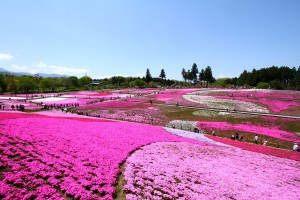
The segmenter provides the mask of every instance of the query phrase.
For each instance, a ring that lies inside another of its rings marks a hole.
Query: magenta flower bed
[[[294,106],[299,106],[299,104],[297,102],[293,101],[286,101],[274,100],[270,100],[265,98],[261,98],[260,100],[259,98],[259,102],[263,104],[268,106],[272,111],[276,112],[280,112],[284,110],[286,110]]]
[[[205,135],[206,137],[218,142],[236,147],[246,150],[254,152],[262,153],[263,154],[270,155],[278,157],[285,158],[293,160],[300,161],[300,153],[298,152],[294,152],[290,150],[280,149],[272,147],[259,145],[257,144],[248,143],[235,140],[230,140],[232,139],[225,138],[209,135]]]
[[[285,131],[281,130],[276,127],[267,127],[252,125],[247,123],[239,124],[232,124],[225,122],[204,122],[200,121],[202,122],[198,122],[197,126],[201,129],[207,129],[228,130],[232,130],[250,132],[258,134],[272,137],[285,140],[297,142],[300,142],[300,137],[295,134]]]
[[[299,185],[299,171],[300,163],[296,161],[247,151],[232,147],[214,146],[203,146],[186,143],[178,143],[168,142],[166,143],[157,143],[145,146],[135,152],[126,160],[125,167],[125,178],[126,184],[124,188],[127,193],[126,199],[130,200],[137,199],[207,199],[272,199],[276,200],[289,199],[298,199],[300,194]]]
[[[167,101],[173,101],[171,102],[177,101],[173,99],[178,99],[182,98],[182,94],[183,95],[193,92],[197,91],[197,89],[169,89],[164,91],[159,94],[156,94],[149,96],[158,100]]]
[[[59,97],[52,97],[54,98],[49,98],[33,100],[35,101],[33,102],[42,103],[46,105],[60,105],[69,104],[73,104],[77,103],[81,105],[84,104],[85,104],[91,100],[87,98],[73,98],[67,97],[69,98]]]
[[[148,125],[120,122],[84,122],[77,119],[71,119],[43,117],[25,115],[26,118],[5,119],[3,116],[0,121],[1,125],[0,144],[0,157],[1,163],[0,170],[0,196],[4,199],[28,199],[32,198],[41,199],[59,199],[64,197],[86,199],[113,199],[113,195],[115,191],[114,187],[119,171],[119,164],[126,159],[129,153],[142,146],[150,143],[164,141],[183,141],[200,144],[202,143],[172,135],[168,133],[161,128]]]
[[[93,108],[121,108],[132,107],[136,106],[140,104],[139,102],[125,101],[106,101],[108,102],[97,103],[88,105],[83,108],[86,108],[88,109]],[[146,104],[145,106],[147,106]]]
[[[163,100],[163,101],[172,99],[180,96],[181,95],[173,94],[156,94],[152,96],[150,96],[158,100]]]
[[[0,100],[0,105],[5,105],[5,110],[12,110],[11,105],[14,105],[14,110],[17,110],[16,105],[23,105],[25,106],[25,110],[32,110],[44,108],[41,106],[39,106],[33,103],[31,103],[28,99],[26,102],[22,101],[19,101],[15,99],[10,99],[12,100]],[[1,111],[3,108],[4,107],[1,107]]]
[[[300,97],[300,93],[295,91],[277,91],[273,90],[263,91],[257,91],[249,90],[248,92],[236,90],[226,92],[231,96],[213,96],[220,99],[229,99],[247,102],[258,103],[268,106],[268,108],[274,112],[278,113],[284,110],[290,109],[294,106],[300,106],[298,105],[300,104],[293,100],[295,97],[296,99]]]
[[[143,98],[129,97],[125,98],[122,98],[122,101],[134,102],[139,103],[149,103],[149,99]]]
[[[297,102],[289,100],[288,101],[276,100],[272,100],[265,98],[256,99],[252,98],[240,97],[217,96],[215,96],[216,98],[223,99],[229,99],[241,101],[247,102],[258,103],[265,105],[274,112],[278,113],[284,110],[286,110],[294,106],[299,106],[299,104]]]
[[[99,94],[101,93],[90,91],[81,91],[77,92],[73,92],[68,94],[71,95],[85,95],[87,96]]]
[[[166,94],[173,94],[182,95],[190,93],[197,91],[199,90],[197,89],[168,89],[163,92]]]

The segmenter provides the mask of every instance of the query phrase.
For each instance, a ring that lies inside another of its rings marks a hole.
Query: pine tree
[[[148,84],[152,79],[152,77],[148,68],[147,67],[146,73],[145,80]]]
[[[162,69],[159,76],[161,79],[166,79],[166,75],[164,69]]]
[[[195,62],[192,66],[191,73],[192,80],[194,83],[195,85],[198,79],[198,74],[197,76],[198,72],[198,69],[196,64]]]
[[[184,80],[186,83],[187,77],[187,73],[185,69],[183,68],[181,73]]]

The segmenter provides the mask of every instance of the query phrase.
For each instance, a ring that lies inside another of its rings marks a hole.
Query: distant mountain
[[[1,68],[0,69],[0,73],[9,73],[9,71],[5,70],[7,69]]]
[[[38,73],[33,75],[35,76],[39,76],[45,78],[49,78],[50,77],[54,78],[59,77],[65,77],[68,75],[63,75],[55,74],[51,73],[53,74]]]
[[[34,74],[29,73],[25,72],[12,72],[0,67],[0,74],[8,75],[21,76],[25,75],[32,76],[39,76],[44,78],[48,78],[50,77],[54,78],[59,77],[64,77],[68,75],[51,74],[40,73]]]

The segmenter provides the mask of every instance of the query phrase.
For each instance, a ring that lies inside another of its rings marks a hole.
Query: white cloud
[[[35,64],[36,67],[43,68],[47,66],[48,65],[42,62],[39,62],[36,66]]]
[[[11,69],[15,70],[13,71],[21,72],[25,72],[29,70],[29,68],[28,67],[15,64],[12,64],[11,67]]]
[[[64,75],[68,75],[83,76],[84,74],[89,72],[88,70],[79,68],[75,68],[62,66],[51,65],[46,67],[49,68],[51,73],[59,74]]]
[[[4,54],[0,53],[0,60],[10,60],[14,57],[12,55],[8,54]]]
[[[49,65],[43,62],[38,62],[40,63],[30,66],[23,66],[15,64],[12,64],[10,69],[9,70],[17,72],[26,72],[34,74],[38,73],[53,74],[65,75],[72,76],[76,76],[80,77],[85,75],[85,74],[89,72],[88,70],[81,68],[77,68],[62,66],[53,65]]]
[[[40,72],[41,73],[51,73],[63,75],[69,75],[82,76],[86,73],[88,73],[88,70],[79,68],[75,68],[63,66],[53,65],[49,65],[41,61],[37,64],[33,66],[36,67],[36,71],[39,71],[34,73],[36,73]]]

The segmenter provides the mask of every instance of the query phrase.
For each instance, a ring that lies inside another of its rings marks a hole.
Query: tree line
[[[85,76],[79,78],[75,76],[63,77],[44,78],[39,76],[21,75],[23,76],[7,75],[0,74],[0,93],[25,93],[48,92],[54,92],[69,91],[81,89],[87,89],[92,81],[91,77]]]
[[[26,93],[49,92],[78,91],[81,90],[91,90],[104,89],[121,88],[138,87],[140,88],[149,87],[170,86],[180,84],[180,81],[166,79],[166,74],[164,69],[161,70],[159,77],[152,77],[149,69],[147,69],[145,76],[141,78],[139,77],[132,77],[114,76],[110,78],[98,79],[93,79],[88,76],[84,76],[80,78],[75,76],[63,77],[50,77],[44,78],[40,76],[34,75],[35,76],[27,75],[18,76],[16,75],[0,74],[0,93]]]
[[[192,66],[192,68],[187,70],[184,68],[183,68],[181,73],[185,83],[187,81],[191,83],[191,82],[195,85],[199,83],[200,83],[201,87],[208,87],[210,83],[211,84],[214,83],[216,80],[213,76],[211,67],[209,66],[208,65],[205,69],[201,69],[199,73],[199,71],[196,63],[195,62]]]
[[[75,76],[63,77],[44,78],[39,76],[31,76],[25,75],[21,76],[2,74],[0,74],[0,93],[25,93],[48,92],[79,91],[77,90],[92,90],[103,89],[139,87],[139,88],[150,87],[196,87],[207,87],[211,86],[218,87],[253,87],[262,88],[283,89],[300,90],[300,65],[297,70],[295,67],[291,68],[284,66],[280,67],[274,66],[267,68],[262,68],[258,70],[254,69],[251,71],[244,70],[239,77],[231,78],[220,78],[216,80],[213,76],[212,69],[210,66],[200,70],[195,62],[190,69],[183,68],[181,72],[183,81],[173,80],[167,79],[166,71],[162,68],[158,77],[152,77],[152,76],[148,67],[144,77],[132,77],[114,76],[109,78],[99,79],[93,79],[87,75],[80,78]]]
[[[297,70],[295,67],[291,68],[284,66],[280,67],[276,66],[266,68],[262,68],[258,70],[254,69],[250,72],[250,71],[245,70],[241,73],[239,77],[227,79],[222,83],[226,86],[230,85],[235,86],[266,88],[264,89],[270,88],[280,90],[285,89],[300,90],[300,65]]]

